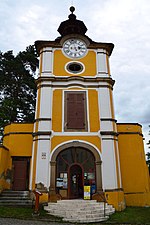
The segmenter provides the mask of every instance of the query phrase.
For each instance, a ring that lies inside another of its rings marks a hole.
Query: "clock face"
[[[87,52],[87,48],[85,42],[79,39],[71,38],[73,39],[69,39],[64,42],[63,47],[63,51],[65,54],[66,55],[71,58],[79,58],[83,57],[86,53]]]

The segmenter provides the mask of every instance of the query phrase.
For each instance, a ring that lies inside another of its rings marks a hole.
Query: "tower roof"
[[[83,36],[88,40],[90,44],[89,47],[92,49],[106,49],[107,52],[110,57],[114,47],[114,44],[110,43],[95,42],[87,36],[85,34],[87,30],[87,28],[84,23],[85,22],[76,19],[76,15],[74,13],[75,9],[72,5],[70,8],[71,13],[68,17],[69,19],[62,22],[61,23],[58,29],[58,33],[59,32],[61,36],[56,38],[54,41],[39,40],[35,42],[35,46],[37,50],[38,53],[40,53],[40,49],[44,47],[62,47],[62,45],[61,40],[62,40],[64,36],[71,35],[79,35]]]
[[[60,27],[59,25],[58,31],[61,35],[62,37],[69,34],[76,34],[85,35],[85,34],[87,30],[86,26],[85,26],[84,22],[76,19],[76,15],[72,13],[76,10],[75,9],[72,5],[70,8],[71,13],[68,17],[69,19],[65,21],[61,22]]]

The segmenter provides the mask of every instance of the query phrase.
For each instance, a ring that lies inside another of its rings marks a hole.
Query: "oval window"
[[[66,67],[67,71],[70,73],[77,74],[83,72],[84,67],[83,66],[81,63],[77,62],[70,62],[72,63],[68,63]]]

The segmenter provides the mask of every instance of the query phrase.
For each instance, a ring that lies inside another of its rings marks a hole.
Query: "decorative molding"
[[[33,137],[43,135],[50,135],[51,137],[52,132],[50,131],[37,131],[39,132],[34,132],[33,135]]]
[[[41,49],[43,49],[45,47],[60,48],[62,47],[60,42],[61,38],[58,38],[54,41],[48,41],[40,40],[35,42],[35,46],[38,53],[39,54]],[[114,46],[114,44],[112,43],[108,43],[94,42],[91,40],[90,39],[90,44],[88,48],[89,49],[104,49],[106,50],[108,55],[110,56],[113,50]]]
[[[36,138],[38,139],[33,139],[34,143],[36,141],[42,140],[46,140],[50,141],[50,138]]]
[[[103,191],[107,192],[110,192],[123,191],[123,188],[117,188],[115,189],[106,189]]]
[[[142,127],[142,125],[138,123],[117,123],[117,125],[136,125]]]
[[[118,121],[116,119],[110,118],[102,118],[99,120],[104,121],[111,121],[116,123]]]
[[[3,137],[11,135],[20,135],[27,134],[32,135],[34,133],[32,132],[10,132],[5,134],[4,133]]]
[[[99,138],[100,134],[99,136],[99,132],[94,132],[86,131],[88,132],[84,131],[86,132],[82,131],[77,132],[75,131],[71,132],[67,131],[61,132],[57,132],[53,131],[53,136],[98,136]]]
[[[118,132],[110,131],[100,131],[100,134],[103,135],[107,135],[118,136]]]
[[[50,74],[51,76],[52,72],[51,70],[46,70],[48,71],[44,70],[40,73],[42,78],[42,74],[49,74]],[[44,76],[45,76],[46,75],[44,75]]]
[[[53,53],[53,50],[51,49],[52,50],[48,49],[47,50],[45,49],[46,50],[41,49],[43,50],[39,53],[41,54],[45,52],[48,52]]]
[[[98,74],[105,74],[109,75],[108,72],[98,72]]]
[[[53,119],[49,118],[38,118],[34,120],[35,122],[44,121],[51,121]]]
[[[100,153],[101,155],[100,149],[99,149],[95,146],[90,143],[80,140],[70,140],[72,141],[62,143],[54,148],[52,151],[51,157],[51,161],[56,161],[57,155],[62,151],[68,148],[73,147],[79,147],[87,149],[93,153],[95,157],[96,162],[100,162],[101,161],[101,157]]]
[[[112,138],[102,138],[102,140],[109,140],[118,141],[118,139]]]
[[[127,131],[129,132],[118,132],[118,135],[125,135],[123,134],[128,135],[132,135],[130,134],[136,135],[137,134],[143,137],[143,134],[140,132],[133,132]]]
[[[2,148],[7,151],[9,151],[9,149],[2,144],[0,144],[0,150]]]
[[[115,82],[112,78],[108,77],[92,77],[88,78],[90,77],[75,76],[71,76],[67,77],[69,76],[65,77],[66,76],[62,77],[56,76],[46,77],[48,76],[44,77],[45,76],[41,77],[38,77],[36,81],[37,84],[43,82],[41,81],[56,82],[64,82],[75,81],[90,82],[97,82],[95,83],[99,84],[99,82],[106,82],[111,85],[113,86]]]
[[[124,194],[128,195],[133,194],[145,194],[145,192],[124,192]]]
[[[75,83],[67,84],[68,83],[64,84],[56,84],[52,83],[54,84],[46,84],[38,85],[37,89],[43,88],[43,87],[58,88],[67,88],[77,86],[77,87],[86,88],[108,88],[112,90],[114,89],[110,86],[108,85],[100,85],[94,84],[96,85],[88,84],[90,85],[86,84]]]

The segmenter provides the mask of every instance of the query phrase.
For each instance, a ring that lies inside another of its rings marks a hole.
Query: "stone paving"
[[[27,220],[23,220],[8,218],[0,218],[0,225],[62,225],[62,223],[60,222],[53,222],[39,221]],[[63,223],[63,224],[67,225],[71,225],[68,223]]]

